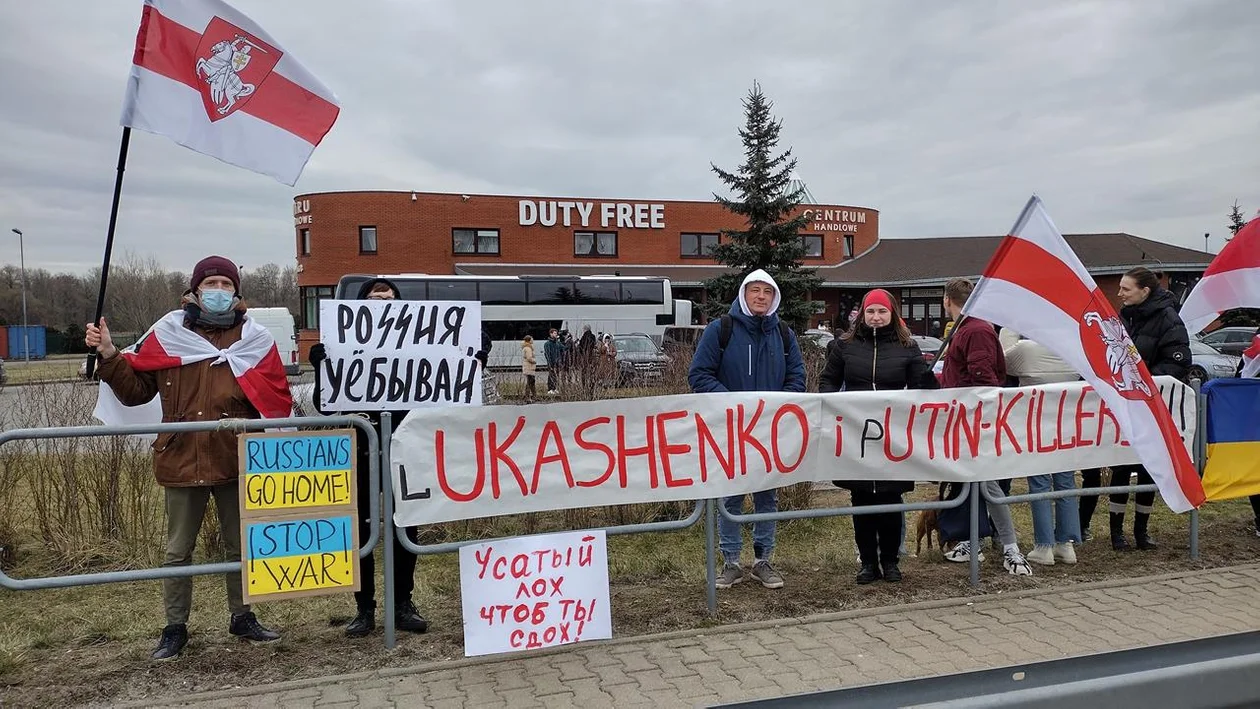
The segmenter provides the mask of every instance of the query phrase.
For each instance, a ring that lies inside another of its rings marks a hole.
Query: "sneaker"
[[[1048,545],[1035,545],[1033,549],[1027,556],[1027,561],[1045,566],[1053,566],[1056,560],[1055,547]]]
[[[1012,550],[1004,552],[1003,565],[1009,574],[1019,576],[1033,576],[1032,569],[1024,555],[1018,551]]]
[[[556,396],[558,395],[558,391],[553,389],[547,391],[547,395],[550,396]]]
[[[949,561],[959,563],[969,563],[971,556],[971,549],[969,541],[961,541],[956,544],[953,549],[945,553],[945,558]],[[986,559],[983,551],[977,553],[978,561],[982,562]]]
[[[359,608],[356,615],[347,625],[344,632],[346,637],[351,638],[360,638],[365,637],[374,631],[376,626],[375,619],[375,608]]]
[[[780,574],[775,570],[767,560],[759,560],[754,563],[751,572],[751,576],[755,579],[761,582],[764,587],[770,589],[778,589],[784,587],[784,581]]]
[[[151,655],[152,661],[168,661],[178,658],[188,641],[188,634],[186,624],[169,625],[164,628],[158,646]]]
[[[728,589],[744,580],[744,573],[742,567],[736,563],[726,563],[721,574],[720,574],[715,583],[716,588],[720,590]]]
[[[1082,534],[1081,543],[1083,544],[1092,540],[1093,538],[1092,532],[1088,529],[1083,529]],[[1260,536],[1260,530],[1256,533]]]
[[[1060,563],[1071,565],[1078,563],[1073,543],[1070,542],[1055,544],[1053,548],[1053,555],[1055,560]],[[1029,555],[1030,560],[1032,555]]]
[[[229,628],[229,633],[242,639],[260,643],[268,643],[281,640],[281,635],[267,628],[260,623],[253,612],[248,612],[243,614],[232,616]]]
[[[417,609],[413,602],[409,599],[397,607],[395,615],[395,627],[399,630],[415,633],[426,633],[428,626],[428,621],[419,614]]]
[[[882,568],[882,576],[885,581],[896,583],[902,581],[903,576],[896,562],[892,563],[884,564]]]

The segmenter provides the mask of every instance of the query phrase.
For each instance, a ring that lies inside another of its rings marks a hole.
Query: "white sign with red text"
[[[465,546],[459,550],[465,653],[468,657],[541,648],[612,637],[606,540],[603,529],[529,536]]]
[[[594,506],[719,498],[819,480],[981,481],[1139,462],[1122,435],[1114,414],[1090,386],[1077,382],[1031,387],[833,393],[736,392],[629,399],[602,401],[412,411],[393,436],[391,458],[398,526],[410,526],[471,518]],[[1192,389],[1170,377],[1159,377],[1160,395],[1189,450],[1195,435],[1196,399]]]

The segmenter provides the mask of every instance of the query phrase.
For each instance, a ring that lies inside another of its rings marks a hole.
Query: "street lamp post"
[[[24,261],[24,246],[23,231],[13,227],[12,232],[17,234],[19,238],[21,268],[22,298],[23,338],[25,357],[26,362],[29,366],[30,360],[29,337],[29,329],[27,319],[27,306],[26,285]]]
[[[1206,233],[1204,234],[1205,244],[1205,252],[1206,252],[1210,253],[1208,243],[1210,235],[1210,233]]]

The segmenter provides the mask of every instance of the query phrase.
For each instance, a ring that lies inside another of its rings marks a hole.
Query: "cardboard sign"
[[[356,431],[346,430],[242,434],[238,439],[241,471],[242,580],[246,603],[360,590],[358,555],[359,548],[356,499]]]
[[[596,530],[530,536],[466,546],[459,550],[462,606],[466,657],[547,647],[612,637],[605,532]]]
[[[396,503],[395,524],[408,526],[471,518],[582,507],[727,497],[818,480],[980,481],[1138,462],[1105,402],[1087,384],[1076,382],[1034,387],[828,393],[736,392],[617,400],[614,412],[607,401],[413,411],[394,434],[391,465]],[[1188,448],[1193,446],[1196,406],[1193,390],[1168,376],[1156,381]]]
[[[320,372],[320,405],[324,411],[393,411],[438,406],[481,404],[481,366],[474,356],[481,348],[481,316],[479,301],[439,301],[325,300],[320,302],[320,338],[327,355]]]

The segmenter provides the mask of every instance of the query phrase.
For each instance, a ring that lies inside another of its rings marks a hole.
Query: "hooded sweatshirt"
[[[721,319],[709,323],[701,336],[691,363],[688,379],[693,391],[700,393],[732,391],[805,391],[805,379],[802,355],[794,334],[789,330],[787,348],[782,339],[777,312],[781,301],[781,293],[773,278],[764,270],[758,269],[747,276],[741,285],[736,300],[730,308],[731,337],[724,352],[720,345]],[[769,284],[775,291],[771,306],[765,315],[752,315],[743,294],[747,286],[756,282]]]

